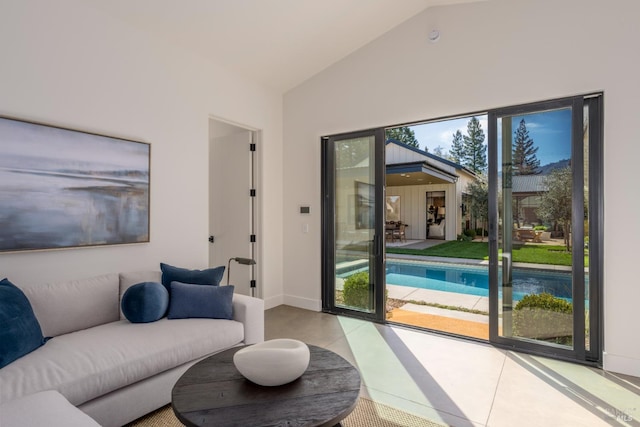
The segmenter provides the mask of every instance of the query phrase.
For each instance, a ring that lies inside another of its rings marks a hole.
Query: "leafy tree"
[[[527,129],[525,120],[523,118],[520,122],[518,127],[515,132],[513,146],[513,171],[514,175],[532,175],[540,173],[540,160],[538,159],[536,154],[539,147],[534,146],[534,140],[529,136],[529,132]]]
[[[455,134],[453,134],[452,146],[449,152],[449,156],[451,161],[461,164],[465,158],[465,154],[463,138],[462,133],[458,129]]]
[[[482,230],[482,241],[484,241],[484,236],[485,226],[488,220],[488,203],[489,199],[488,186],[487,182],[483,180],[475,181],[468,184],[466,190],[469,195],[469,209],[472,219],[472,223],[475,229],[476,221],[480,221]]]
[[[572,214],[572,175],[571,166],[553,170],[545,179],[545,184],[547,191],[540,194],[541,198],[540,205],[537,210],[537,215],[542,219],[549,222],[557,222],[562,225],[565,245],[566,245],[567,251],[571,251],[571,245],[570,234]]]
[[[418,141],[415,136],[415,132],[408,127],[404,126],[385,130],[387,131],[385,136],[387,140],[392,139],[413,147],[420,148]]]
[[[479,121],[476,117],[472,117],[469,122],[467,128],[467,135],[463,136],[464,142],[464,157],[461,164],[476,173],[481,173],[486,170],[487,166],[486,150],[485,137],[484,131],[482,129]]]
[[[356,167],[355,166],[370,156],[370,142],[368,138],[358,138],[342,141],[338,141],[335,146],[336,164],[336,168],[341,169]]]

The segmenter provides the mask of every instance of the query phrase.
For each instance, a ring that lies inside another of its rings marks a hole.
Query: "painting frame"
[[[0,115],[0,254],[4,253],[148,243],[150,239],[151,144],[144,142]]]
[[[392,221],[397,222],[401,221],[401,195],[386,195],[386,199],[385,204],[386,212],[385,221]]]

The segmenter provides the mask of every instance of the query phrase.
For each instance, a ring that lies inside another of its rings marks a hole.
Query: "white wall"
[[[285,301],[313,306],[321,296],[320,136],[329,134],[479,111],[490,108],[604,90],[605,96],[605,266],[605,368],[640,376],[640,342],[631,328],[640,323],[640,288],[634,266],[637,262],[637,241],[634,232],[640,210],[637,184],[628,178],[628,171],[635,170],[640,154],[637,134],[640,64],[638,57],[640,3],[635,0],[493,0],[484,2],[429,9],[398,27],[286,94],[284,102],[285,170],[284,202],[285,238],[284,259]],[[312,201],[311,232],[303,235],[298,226],[297,206],[303,199]],[[441,31],[441,40],[434,44],[427,42],[427,35],[435,27]]]
[[[202,268],[208,264],[208,119],[213,116],[262,130],[260,178],[263,200],[261,223],[267,224],[259,243],[269,250],[262,250],[262,295],[278,299],[282,291],[282,95],[239,78],[218,65],[174,47],[166,40],[155,40],[145,33],[91,8],[79,0],[23,0],[19,1],[3,1],[0,7],[0,115],[8,116],[142,141],[151,143],[151,242],[145,244],[9,254],[0,254],[0,275],[16,282],[42,282],[84,277],[109,272],[158,269],[160,261],[180,266]]]

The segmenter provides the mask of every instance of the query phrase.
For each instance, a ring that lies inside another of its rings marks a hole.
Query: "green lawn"
[[[469,242],[449,241],[432,247],[420,250],[413,249],[393,248],[387,248],[387,253],[392,254],[406,254],[427,256],[446,257],[473,259],[483,259],[488,260],[488,242]],[[557,265],[572,265],[572,254],[566,251],[565,246],[529,245],[518,245],[513,247],[513,262],[518,262]],[[585,257],[585,266],[587,262],[587,257]]]

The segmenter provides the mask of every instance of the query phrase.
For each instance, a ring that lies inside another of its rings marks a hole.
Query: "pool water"
[[[488,297],[489,293],[488,266],[469,266],[457,264],[433,263],[412,263],[387,261],[386,280],[387,284],[481,296]],[[572,283],[571,272],[549,271],[513,268],[513,301],[519,301],[525,295],[546,292],[569,301],[572,297]]]

